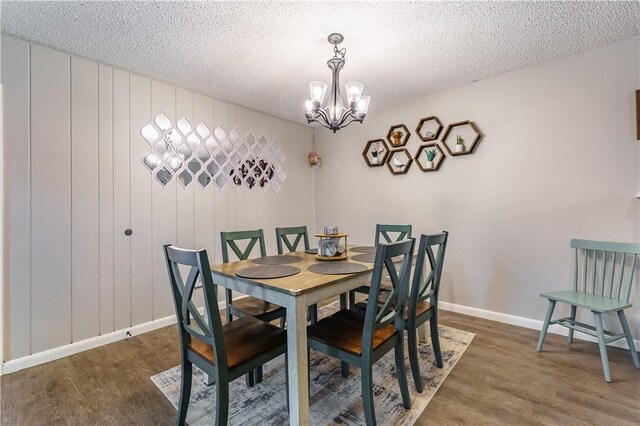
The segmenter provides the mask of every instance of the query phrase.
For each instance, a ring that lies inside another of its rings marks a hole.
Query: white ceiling
[[[353,79],[365,84],[365,93],[372,96],[371,109],[442,90],[640,35],[640,2],[367,2],[181,2],[23,2],[1,1],[1,21],[2,31],[134,72],[182,86],[225,100],[303,123],[304,101],[308,96],[308,82],[314,80],[331,81],[326,62],[333,53],[325,38],[330,32],[345,34],[346,66],[342,74],[342,84]]]

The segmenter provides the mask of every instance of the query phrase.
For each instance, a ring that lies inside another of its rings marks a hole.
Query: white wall
[[[2,83],[4,87],[5,210],[4,361],[12,360],[163,318],[174,314],[162,251],[163,243],[208,249],[212,262],[220,262],[219,233],[223,230],[265,228],[268,252],[275,253],[275,226],[313,224],[313,173],[306,164],[306,155],[311,146],[312,132],[310,128],[22,40],[2,34]],[[163,109],[173,120],[184,115],[194,124],[203,120],[208,124],[277,138],[286,151],[287,178],[279,194],[261,190],[219,191],[212,183],[205,191],[195,183],[185,190],[173,180],[164,189],[141,164],[142,155],[150,149],[140,135],[140,128]],[[123,235],[126,228],[134,229],[131,238]]]
[[[529,68],[373,111],[362,125],[355,124],[334,134],[324,129],[315,129],[315,136],[324,164],[316,173],[316,226],[337,225],[355,241],[372,244],[375,223],[413,223],[416,235],[444,230],[451,231],[441,295],[446,302],[528,318],[543,319],[547,302],[538,296],[541,291],[571,288],[571,238],[638,242],[640,227],[639,200],[634,198],[638,189],[640,141],[635,140],[634,91],[640,87],[639,37],[628,41]],[[361,154],[367,140],[385,137],[389,126],[404,122],[413,134],[407,146],[413,156],[420,144],[414,130],[420,118],[436,114],[444,124],[473,119],[484,135],[473,155],[446,158],[438,172],[421,173],[414,163],[406,176],[392,176],[386,168],[367,168]],[[640,337],[639,282],[635,280],[630,321],[636,338]]]

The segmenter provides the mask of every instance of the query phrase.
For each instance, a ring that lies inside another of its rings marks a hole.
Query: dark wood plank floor
[[[604,382],[597,345],[580,341],[568,346],[565,338],[549,334],[543,354],[536,354],[535,347],[538,335],[536,331],[442,311],[441,324],[476,333],[475,339],[434,397],[418,421],[419,425],[462,424],[468,425],[491,424],[596,424],[607,425],[640,424],[640,370],[634,368],[628,351],[611,348],[609,354],[614,382],[610,384]],[[171,326],[63,359],[1,377],[1,425],[81,424],[110,425],[171,425],[176,411],[148,378],[179,363],[176,326]]]

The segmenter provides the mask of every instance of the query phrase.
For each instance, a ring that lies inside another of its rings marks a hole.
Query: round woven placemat
[[[352,256],[351,257],[352,260],[360,262],[369,263],[374,263],[375,259],[375,254],[371,253],[363,253],[365,254],[360,254]]]
[[[240,277],[254,279],[265,279],[286,277],[297,274],[301,271],[300,268],[286,265],[265,265],[263,266],[253,266],[242,269],[236,272],[236,275]]]
[[[317,263],[309,266],[308,271],[321,274],[336,275],[349,274],[366,271],[369,268],[365,265],[359,264],[351,262],[325,262],[321,263]]]
[[[318,249],[316,248],[314,249],[305,250],[305,253],[310,254],[316,254],[318,253]]]
[[[299,262],[303,260],[300,256],[286,255],[275,255],[273,256],[268,256],[257,258],[252,260],[252,263],[263,265],[281,265],[294,263]]]
[[[371,246],[358,246],[360,247],[349,248],[349,251],[357,252],[358,253],[375,254],[376,248]]]

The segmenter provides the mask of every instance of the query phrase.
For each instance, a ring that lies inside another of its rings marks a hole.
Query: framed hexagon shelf
[[[411,165],[413,160],[406,148],[391,150],[386,163],[389,170],[393,175],[401,175],[407,173]]]
[[[438,170],[445,158],[445,154],[437,143],[428,143],[420,146],[415,154],[414,159],[419,169],[423,172],[435,171]]]
[[[433,140],[437,140],[443,128],[442,124],[438,118],[434,116],[430,116],[421,119],[417,127],[416,128],[416,132],[419,138],[424,142],[432,141]]]
[[[411,134],[408,129],[404,124],[398,124],[390,127],[386,137],[387,142],[389,143],[389,147],[392,149],[405,146],[407,143]]]
[[[469,154],[473,152],[482,136],[479,130],[473,122],[468,120],[449,124],[441,140],[448,154],[454,156]]]
[[[387,146],[386,142],[382,139],[376,139],[368,141],[362,154],[366,162],[369,167],[379,167],[384,165],[386,161],[390,151]]]

